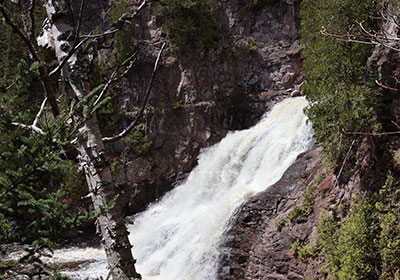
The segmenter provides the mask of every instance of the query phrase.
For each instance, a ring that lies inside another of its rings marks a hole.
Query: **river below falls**
[[[251,196],[265,190],[280,179],[285,171],[295,160],[299,154],[309,149],[313,144],[313,131],[303,111],[308,104],[304,97],[287,98],[276,105],[253,127],[246,130],[231,132],[217,144],[204,150],[199,156],[198,165],[190,174],[187,179],[135,218],[134,224],[128,226],[134,256],[137,260],[136,268],[145,280],[217,280],[218,262],[221,250],[225,241],[224,236],[234,221],[235,215],[241,204]],[[74,279],[94,279],[106,276],[108,272],[104,250],[100,247],[90,247],[82,248],[74,247],[55,250],[53,259],[49,260],[61,266],[62,273]]]

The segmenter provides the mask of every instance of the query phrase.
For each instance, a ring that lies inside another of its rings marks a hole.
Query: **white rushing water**
[[[142,275],[144,280],[211,280],[216,279],[218,259],[225,232],[229,229],[234,213],[247,198],[264,190],[279,180],[285,171],[295,160],[298,155],[311,147],[313,142],[311,125],[307,124],[303,110],[307,104],[304,97],[286,99],[277,105],[255,126],[249,129],[228,134],[221,142],[203,151],[199,157],[199,163],[184,182],[168,193],[158,202],[153,204],[136,219],[134,225],[129,226],[130,235],[134,256],[137,260],[137,269]],[[106,275],[104,252],[99,251],[95,259],[99,261],[69,276],[82,279],[88,276]],[[78,255],[83,258],[88,250],[93,254],[93,249],[75,249]],[[64,255],[62,250],[55,255]]]

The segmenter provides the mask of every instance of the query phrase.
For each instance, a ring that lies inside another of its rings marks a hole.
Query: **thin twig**
[[[74,53],[85,43],[90,39],[88,38],[86,38],[83,40],[72,49],[64,58],[62,62],[53,70],[49,73],[49,77],[53,76],[54,75],[60,71],[65,65]]]
[[[388,132],[379,133],[365,132],[349,132],[343,131],[344,134],[351,135],[356,135],[373,136],[378,136],[393,135],[400,134],[400,131]]]
[[[356,140],[354,139],[352,142],[350,147],[346,154],[345,158],[343,162],[337,177],[336,178],[335,185],[334,183],[334,188],[336,187],[340,176],[343,170],[345,164],[348,158],[350,152]]]
[[[393,91],[398,91],[398,89],[390,87],[389,86],[383,85],[383,83],[378,82],[380,81],[375,80],[375,83],[379,86],[386,89]]]
[[[113,81],[114,80],[114,76],[116,75],[117,70],[116,70],[111,74],[110,78],[105,85],[102,90],[100,94],[96,100],[93,104],[93,107],[96,106],[101,99],[102,97],[106,92]]]
[[[15,122],[12,122],[13,125],[18,126],[24,129],[37,133],[42,135],[46,135],[46,134],[43,130],[36,126],[32,125],[27,125]]]
[[[79,35],[81,27],[83,15],[83,11],[85,3],[85,0],[81,0],[80,11],[79,9],[78,20],[78,24],[77,24],[75,36],[74,45],[76,45],[79,39]]]
[[[393,121],[390,121],[399,129],[400,129],[400,125]]]
[[[161,55],[166,45],[165,41],[159,52],[156,60],[154,66],[149,83],[148,82],[147,88],[145,92],[145,98],[142,105],[141,109],[134,119],[127,128],[126,128],[120,133],[114,136],[110,137],[106,137],[102,139],[104,143],[109,143],[117,141],[121,139],[127,135],[135,126],[137,122],[142,115],[147,104],[147,102],[150,92],[153,81],[156,73],[158,69],[158,66]]]
[[[119,18],[116,22],[111,25],[111,28],[102,33],[91,35],[93,34],[79,36],[82,38],[97,38],[102,37],[113,34],[119,31],[124,27],[127,22],[132,23],[133,20],[142,9],[143,9],[147,2],[148,1],[144,0],[138,8],[131,14],[125,14]]]
[[[40,109],[37,114],[34,121],[33,120],[32,126],[37,126],[37,124],[39,120],[40,116],[42,113],[44,109],[47,99],[47,96],[43,101],[41,105]]]
[[[36,1],[35,0],[31,0],[31,4],[29,9],[29,13],[31,22],[31,34],[32,38],[35,38],[35,20],[34,11],[36,3]]]
[[[104,94],[105,94],[109,87],[112,83],[117,81],[127,74],[132,67],[133,65],[134,60],[133,60],[137,55],[138,52],[136,51],[127,59],[120,65],[118,65],[111,75],[108,81],[102,90],[99,96],[93,104],[93,107],[96,106],[101,99]],[[123,73],[117,77],[114,77],[118,74],[117,73],[121,67],[126,65],[129,62],[131,62]]]
[[[0,11],[4,18],[6,22],[25,43],[27,46],[31,54],[36,61],[41,61],[41,60],[37,52],[36,52],[34,47],[28,38],[25,34],[13,21],[11,17],[8,13],[5,7],[1,4],[0,5]]]
[[[113,30],[108,30],[102,33],[96,34],[81,35],[80,38],[92,39],[102,37],[108,35],[113,34],[119,31],[119,29],[111,29]]]

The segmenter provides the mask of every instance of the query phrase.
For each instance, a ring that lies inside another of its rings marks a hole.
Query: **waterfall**
[[[234,213],[247,198],[266,189],[280,179],[284,172],[295,160],[298,155],[310,148],[313,143],[312,130],[303,112],[307,102],[303,96],[284,100],[273,107],[271,111],[263,117],[259,123],[250,129],[229,133],[221,142],[203,151],[199,157],[198,166],[193,170],[185,181],[168,193],[159,201],[153,204],[136,218],[134,225],[129,226],[130,235],[134,256],[137,260],[137,271],[141,273],[144,280],[207,280],[216,279],[217,275],[219,252],[224,240],[224,233],[229,229]],[[106,274],[104,253],[97,255],[98,262],[90,264],[86,274],[84,268],[78,273],[82,279],[88,276],[94,277],[93,270]],[[85,250],[77,250],[82,258]],[[97,270],[92,267],[98,265]]]

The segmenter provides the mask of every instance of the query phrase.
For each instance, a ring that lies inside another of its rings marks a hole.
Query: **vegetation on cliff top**
[[[204,48],[209,49],[217,48],[220,35],[219,27],[216,20],[216,7],[213,6],[213,2],[208,0],[160,0],[156,8],[156,14],[164,18],[166,21],[164,28],[169,37],[172,49],[179,51],[183,51],[191,47],[195,47],[199,45]]]
[[[324,279],[398,279],[400,275],[400,245],[399,216],[400,202],[398,177],[391,175],[393,167],[385,153],[377,153],[376,143],[389,143],[389,137],[397,137],[393,134],[388,136],[384,133],[393,129],[391,112],[388,106],[390,99],[389,89],[378,85],[376,81],[381,78],[371,58],[375,45],[370,43],[371,37],[356,37],[366,31],[360,30],[360,22],[366,30],[377,30],[382,22],[379,13],[384,8],[399,3],[395,1],[357,0],[303,0],[301,4],[301,39],[305,47],[303,54],[304,59],[303,70],[306,77],[306,83],[302,88],[304,94],[310,102],[307,113],[314,126],[316,136],[322,145],[328,158],[343,165],[347,159],[352,167],[347,171],[363,173],[364,179],[361,193],[353,202],[340,210],[336,209],[341,214],[322,214],[317,229],[318,239],[302,243],[294,242],[293,248],[301,259],[306,262],[308,258],[318,256],[323,259],[325,270]],[[363,166],[367,171],[361,169],[356,157],[370,153],[370,158]],[[347,167],[341,166],[338,176],[345,172]],[[387,180],[383,186],[377,183],[387,176]],[[357,43],[357,38],[362,38],[366,44]],[[380,170],[372,169],[371,166],[378,166]]]
[[[318,234],[318,239],[312,246],[304,247],[298,250],[304,252],[314,252],[314,255],[305,254],[305,258],[323,256],[325,265],[324,271],[328,279],[352,280],[383,279],[397,279],[400,275],[400,217],[398,213],[400,206],[400,186],[390,174],[378,194],[359,196],[351,205],[344,219],[338,220],[322,212],[317,230]]]
[[[304,61],[302,70],[306,77],[306,82],[302,89],[304,94],[310,102],[307,112],[309,118],[313,123],[316,137],[322,144],[327,155],[332,158],[343,156],[350,146],[351,140],[355,138],[350,132],[369,132],[378,130],[380,126],[376,118],[381,103],[379,101],[380,95],[374,87],[374,73],[367,73],[367,61],[373,50],[371,45],[349,43],[322,35],[321,30],[327,27],[332,33],[345,34],[350,32],[355,23],[363,21],[366,28],[370,28],[375,23],[368,17],[376,12],[377,7],[374,0],[303,0],[301,6],[301,39],[305,47],[303,53]]]

